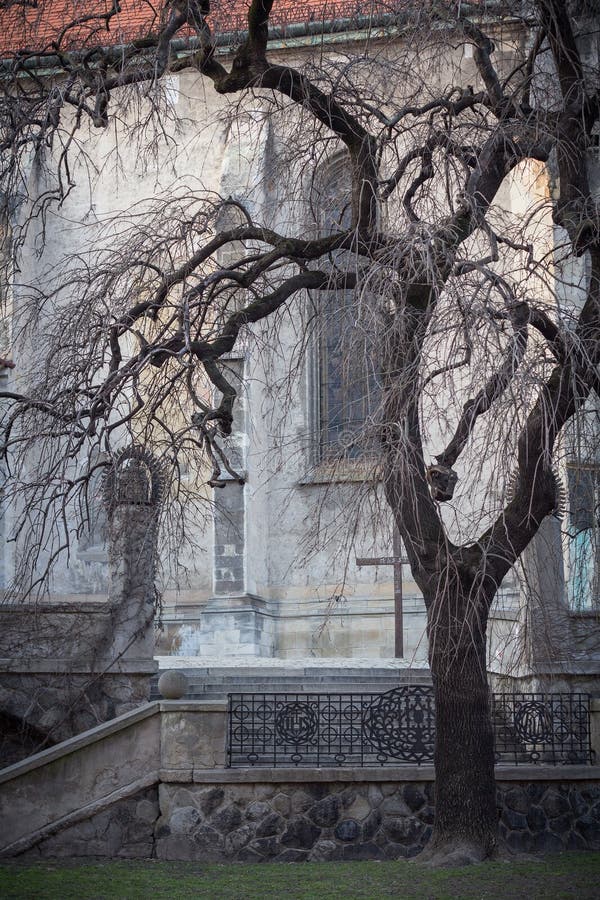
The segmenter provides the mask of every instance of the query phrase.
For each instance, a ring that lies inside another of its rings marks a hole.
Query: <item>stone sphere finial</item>
[[[179,670],[168,670],[162,673],[158,681],[158,689],[163,698],[169,700],[176,700],[184,697],[188,688],[188,680],[185,674]]]

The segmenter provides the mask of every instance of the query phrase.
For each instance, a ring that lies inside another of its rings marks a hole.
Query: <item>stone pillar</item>
[[[246,553],[248,488],[246,482],[246,470],[248,437],[246,384],[244,378],[244,360],[229,358],[226,363],[229,377],[239,394],[235,405],[232,434],[223,445],[232,470],[240,476],[239,481],[225,471],[221,473],[221,485],[214,488],[213,536],[213,595],[202,610],[199,640],[199,647],[202,655],[219,657],[223,655],[266,656],[272,655],[271,617],[265,617],[267,603],[249,592],[247,578],[248,561]]]
[[[106,654],[111,660],[111,671],[130,674],[133,679],[140,678],[145,685],[146,700],[149,693],[149,678],[158,669],[154,659],[154,620],[156,609],[155,567],[157,551],[157,527],[162,485],[157,465],[151,454],[140,448],[132,447],[125,450],[118,456],[105,481],[105,496],[108,509],[109,571],[109,598],[112,632]]]
[[[248,452],[250,421],[247,408],[252,382],[247,376],[253,360],[231,356],[221,360],[226,376],[238,391],[231,436],[222,443],[232,469],[241,476],[241,480],[233,478],[225,471],[220,472],[221,485],[214,490],[213,547],[213,594],[201,610],[197,641],[198,653],[204,656],[242,655],[272,656],[274,644],[274,620],[267,601],[253,593],[256,583],[256,534],[253,535],[253,549],[249,554],[247,542],[249,522],[256,523],[255,531],[267,530],[252,508],[254,489],[248,482]],[[268,204],[266,198],[267,166],[272,138],[268,110],[259,98],[253,105],[246,108],[236,128],[230,131],[224,154],[220,183],[220,195],[242,204],[255,221],[263,221]],[[224,205],[220,213],[220,227],[232,227],[246,220],[236,205]],[[239,248],[230,248],[227,252],[235,260],[239,254]],[[226,266],[230,260],[225,255],[219,262]],[[240,293],[240,303],[245,300],[244,294]]]
[[[115,507],[110,517],[109,534],[109,564],[110,568],[109,599],[112,609],[112,619],[114,630],[112,649],[114,656],[125,656],[129,659],[152,660],[154,648],[153,624],[155,612],[155,588],[156,510],[151,507],[131,504],[123,504]]]

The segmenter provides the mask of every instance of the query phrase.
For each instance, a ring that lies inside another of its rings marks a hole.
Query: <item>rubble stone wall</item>
[[[156,856],[163,859],[265,861],[390,859],[415,856],[426,844],[431,834],[434,813],[433,782],[395,782],[361,783],[361,771],[356,772],[356,783],[331,782],[224,784],[211,786],[160,784],[159,794],[161,814],[155,829]],[[512,849],[525,851],[559,851],[569,849],[600,849],[600,786],[597,782],[571,783],[565,782],[498,782],[498,807],[501,835]]]

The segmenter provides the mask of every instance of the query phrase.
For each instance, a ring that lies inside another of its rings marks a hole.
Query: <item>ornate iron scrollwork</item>
[[[514,725],[517,736],[526,743],[537,744],[552,740],[553,730],[553,719],[551,711],[545,703],[535,700],[531,700],[515,704]]]
[[[232,694],[229,698],[229,764],[267,766],[382,766],[406,763],[426,764],[432,762],[435,736],[435,712],[432,686],[406,685],[382,694]],[[492,695],[492,714],[495,733],[495,749],[497,763],[526,764],[541,762],[548,764],[589,763],[592,759],[589,723],[589,696],[581,694],[496,694]]]
[[[432,761],[435,736],[435,720],[433,706],[433,690],[418,686],[404,686],[385,693],[379,697],[366,709],[363,720],[363,734],[366,741],[377,750],[377,759],[382,763],[389,759],[420,763]]]
[[[275,717],[275,726],[278,742],[284,744],[307,744],[315,742],[319,726],[319,718],[314,706],[308,702],[294,701],[295,702],[284,703],[278,710]]]

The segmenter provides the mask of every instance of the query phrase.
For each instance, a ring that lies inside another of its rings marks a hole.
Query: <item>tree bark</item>
[[[478,595],[478,589],[466,590],[454,580],[426,601],[428,609],[429,658],[433,681],[436,713],[435,768],[435,821],[432,839],[419,860],[438,865],[461,865],[490,858],[497,848],[498,822],[494,768],[494,743],[486,668],[486,622],[489,597]]]

